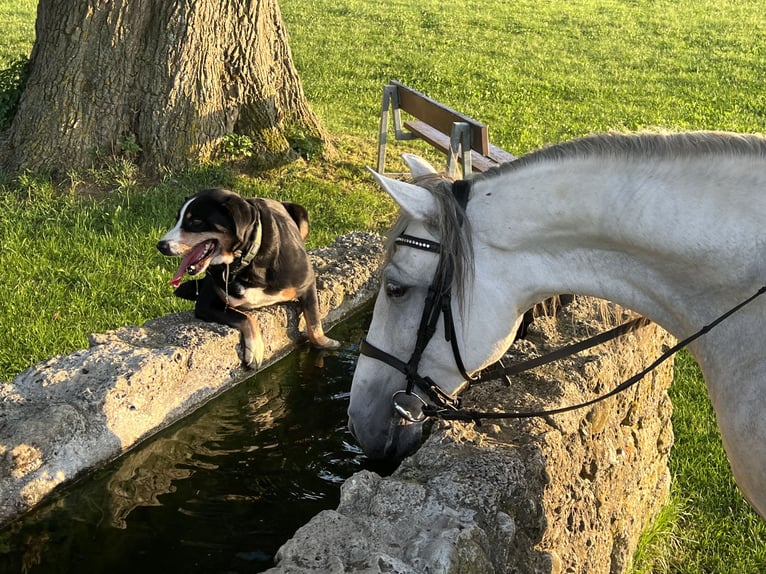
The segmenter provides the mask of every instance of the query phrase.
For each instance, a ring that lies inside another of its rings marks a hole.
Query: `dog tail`
[[[283,202],[283,205],[296,224],[299,230],[302,239],[305,240],[309,232],[309,219],[307,210],[299,204],[287,202]]]

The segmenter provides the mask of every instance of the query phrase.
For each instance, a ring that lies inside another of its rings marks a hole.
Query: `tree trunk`
[[[41,0],[38,9],[35,44],[30,59],[30,74],[8,137],[6,167],[15,171],[21,169],[65,171],[90,167],[96,157],[139,149],[138,162],[147,174],[180,169],[211,157],[227,133],[247,135],[254,144],[253,158],[265,166],[296,158],[287,138],[292,132],[325,141],[326,135],[307,103],[292,58],[281,13],[276,0]]]

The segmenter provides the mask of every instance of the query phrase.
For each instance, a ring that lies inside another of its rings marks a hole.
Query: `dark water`
[[[272,566],[274,552],[307,520],[321,510],[337,506],[341,481],[368,464],[346,429],[346,411],[351,378],[358,353],[357,344],[367,326],[371,311],[366,311],[335,328],[332,335],[345,343],[341,351],[328,353],[305,347],[205,406],[201,411],[172,427],[0,533],[0,573],[90,573],[259,572]]]

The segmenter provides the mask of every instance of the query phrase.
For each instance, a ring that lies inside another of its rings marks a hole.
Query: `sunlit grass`
[[[711,405],[698,367],[688,352],[678,354],[675,365],[675,380],[670,392],[674,407],[673,423],[677,441],[671,453],[671,471],[674,478],[670,503],[652,528],[645,532],[636,563],[636,574],[655,574],[678,573],[689,574],[732,573],[761,574],[766,571],[766,523],[755,514],[745,501],[733,481]]]
[[[293,50],[307,91],[316,109],[334,131],[354,132],[369,137],[375,133],[382,84],[393,77],[488,124],[491,140],[512,152],[521,153],[549,143],[596,131],[655,127],[683,129],[723,129],[766,132],[766,93],[762,88],[762,74],[766,61],[766,21],[757,2],[666,0],[642,2],[574,0],[569,2],[493,1],[480,6],[424,0],[415,4],[401,0],[382,3],[347,2],[328,4],[325,0],[285,1],[281,3],[291,33]]]
[[[2,37],[0,37],[0,69],[4,68],[6,65],[20,56],[28,56],[34,40],[34,25],[36,14],[37,0],[3,0],[0,4],[0,30],[2,30]]]

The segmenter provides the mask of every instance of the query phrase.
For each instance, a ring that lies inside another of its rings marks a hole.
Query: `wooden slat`
[[[472,149],[485,156],[490,153],[490,146],[488,138],[488,130],[486,125],[445,106],[417,91],[393,79],[390,84],[397,87],[399,108],[418,119],[435,128],[443,134],[449,136],[454,122],[464,122],[469,125],[472,133]]]
[[[446,154],[450,154],[450,137],[439,130],[431,126],[424,121],[405,121],[403,125],[407,130],[415,134],[419,137]]]
[[[403,125],[405,128],[444,153],[450,154],[450,137],[442,133],[437,129],[433,128],[423,121],[406,121]],[[490,145],[490,153],[494,153],[495,156],[501,158],[511,158],[501,161],[497,161],[491,156],[485,156],[472,149],[471,156],[472,170],[478,172],[483,172],[504,162],[514,159],[512,155],[499,148]],[[462,162],[462,155],[458,154],[458,160]]]
[[[472,150],[471,155],[471,166],[473,172],[484,172],[491,168],[496,167],[498,164],[486,157]]]
[[[489,152],[486,156],[498,164],[510,162],[516,159],[516,157],[499,147],[489,144]]]

